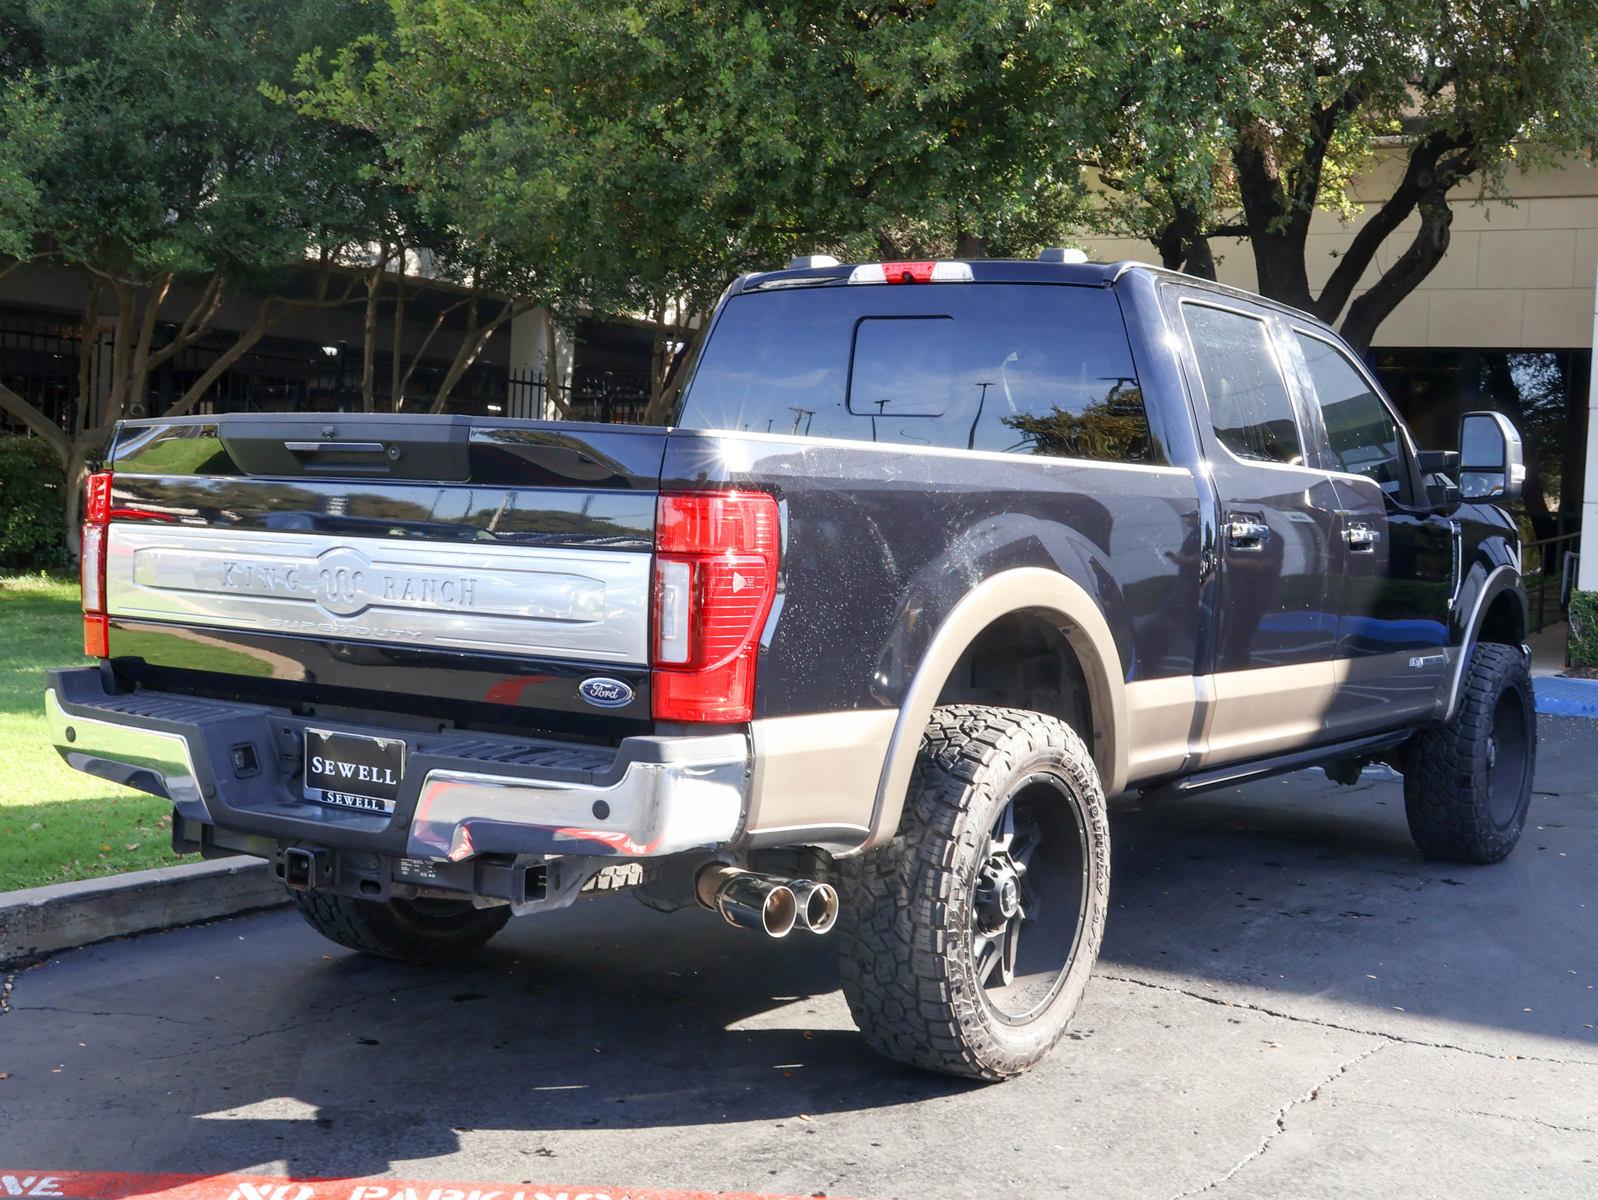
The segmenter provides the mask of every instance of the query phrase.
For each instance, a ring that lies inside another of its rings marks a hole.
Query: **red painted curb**
[[[21,1200],[247,1200],[806,1200],[810,1197],[776,1196],[742,1192],[717,1192],[608,1187],[487,1184],[371,1178],[311,1179],[228,1174],[198,1175],[116,1172],[0,1170],[0,1197]]]

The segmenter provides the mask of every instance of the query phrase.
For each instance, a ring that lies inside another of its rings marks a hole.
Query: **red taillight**
[[[919,283],[932,282],[936,261],[906,261],[904,262],[885,262],[881,263],[885,281],[891,283]]]
[[[90,657],[109,658],[109,641],[108,618],[104,615],[83,614],[83,625],[84,654]]]
[[[853,268],[847,282],[851,284],[891,284],[945,282],[973,282],[974,275],[968,262],[941,260],[937,261],[903,261],[861,264]]]
[[[107,530],[111,514],[111,495],[112,475],[109,471],[89,475],[86,481],[84,519],[81,529],[80,588],[84,621],[84,652],[87,656],[104,658],[109,656],[108,618],[105,614],[105,565]]]
[[[99,472],[88,476],[86,480],[86,499],[83,519],[87,522],[103,526],[109,522],[111,509],[111,490],[113,477],[111,472]]]
[[[657,720],[704,722],[737,722],[751,719],[759,638],[775,598],[780,537],[777,503],[771,495],[761,492],[726,491],[662,494],[658,501],[652,625],[652,712]]]

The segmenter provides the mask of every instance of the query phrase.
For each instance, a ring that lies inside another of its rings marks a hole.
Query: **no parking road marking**
[[[739,1193],[628,1188],[476,1184],[380,1179],[292,1179],[280,1177],[231,1175],[190,1175],[118,1172],[42,1171],[0,1171],[0,1200],[210,1200],[797,1200],[801,1198]]]

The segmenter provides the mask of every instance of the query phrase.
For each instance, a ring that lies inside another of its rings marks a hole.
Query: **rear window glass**
[[[1106,289],[1057,285],[988,284],[832,286],[740,295],[727,302],[689,384],[679,424],[688,428],[733,430],[1130,462],[1152,462],[1155,454],[1118,302]]]
[[[1183,310],[1217,439],[1238,458],[1277,463],[1303,464],[1304,455],[1295,412],[1272,349],[1268,328],[1262,320],[1243,313],[1186,302]]]

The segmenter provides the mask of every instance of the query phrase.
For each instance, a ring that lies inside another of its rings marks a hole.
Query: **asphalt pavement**
[[[1067,1040],[1041,1069],[1007,1084],[977,1087],[880,1062],[853,1033],[826,939],[796,935],[778,944],[728,929],[707,913],[660,916],[621,896],[513,925],[467,969],[423,970],[370,960],[324,943],[288,911],[147,936],[66,954],[16,976],[0,1029],[0,1170],[41,1169],[598,1185],[861,1197],[1378,1197],[1598,1197],[1598,721],[1544,717],[1532,822],[1515,856],[1487,869],[1426,863],[1409,844],[1397,779],[1374,769],[1355,788],[1335,787],[1313,772],[1196,798],[1119,801],[1114,810],[1113,908],[1099,969]]]

